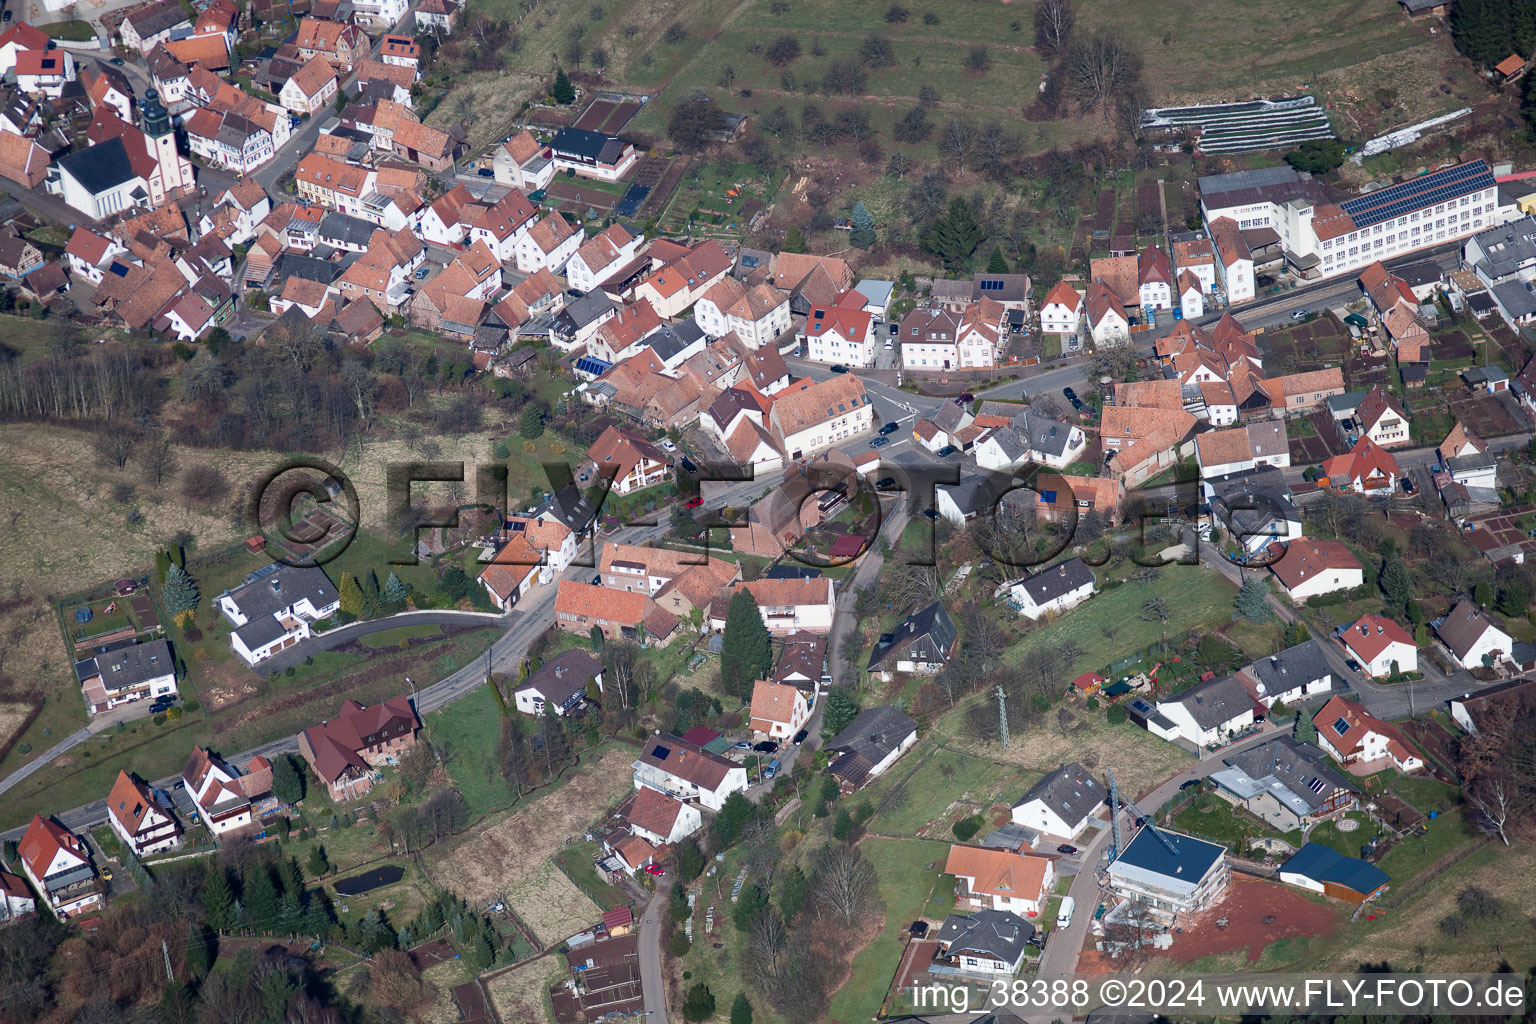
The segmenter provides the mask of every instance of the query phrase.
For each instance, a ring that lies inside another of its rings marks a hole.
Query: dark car
[[[840,364],[835,364],[830,367],[832,373],[837,374],[845,374],[849,372],[849,368],[844,365]]]
[[[680,459],[680,465],[685,471],[691,474],[697,473],[698,467],[686,456]]]
[[[885,436],[878,436],[868,442],[870,449],[883,447],[889,444],[889,438]]]
[[[882,435],[888,435],[893,433],[900,429],[900,424],[894,421],[884,424],[878,432]]]
[[[808,735],[808,730],[802,729],[795,734],[792,741],[793,745],[798,745],[804,742]]]
[[[899,324],[894,322],[889,324],[889,334],[893,337],[899,336]]]
[[[962,403],[974,401],[976,397],[974,393],[963,393],[957,400],[957,402]]]
[[[1410,495],[1415,492],[1415,487],[1410,477],[1404,476],[1400,478],[1401,485],[1404,493]]]
[[[1063,388],[1063,394],[1075,409],[1082,410],[1083,404],[1074,389],[1070,387]]]
[[[602,579],[601,574],[598,574],[593,577],[590,584],[596,586],[601,585]]]
[[[12,20],[12,12],[9,10],[5,10],[2,17],[0,17],[0,21],[8,23]],[[114,58],[112,62],[116,64],[122,64],[123,62],[121,58]]]
[[[939,517],[939,513],[933,508],[923,509],[922,515],[931,520],[937,520]]]
[[[882,490],[896,488],[897,482],[893,477],[885,477],[878,481],[875,486]]]
[[[1190,779],[1180,784],[1179,788],[1181,791],[1189,789],[1200,785],[1202,780],[1198,779]]]
[[[942,457],[946,457],[958,453],[959,449],[952,445],[946,445],[937,451],[937,456]]]
[[[771,740],[767,740],[755,744],[752,749],[756,752],[772,754],[777,752],[779,748],[779,742]]]
[[[1077,853],[1078,849],[1074,846],[1070,844],[1062,844],[1057,847],[1059,853],[1066,855],[1072,855]]]

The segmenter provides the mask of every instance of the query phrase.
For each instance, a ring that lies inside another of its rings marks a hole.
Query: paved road
[[[661,916],[667,911],[668,897],[659,889],[651,898],[641,919],[639,933],[639,963],[647,1024],[669,1024],[666,993],[662,970],[661,941]]]
[[[24,765],[0,782],[0,794],[16,785],[59,756],[95,735],[88,726],[70,735],[30,762]]]

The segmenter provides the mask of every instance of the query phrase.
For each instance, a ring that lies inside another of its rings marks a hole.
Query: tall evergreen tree
[[[766,677],[772,663],[772,656],[770,636],[755,599],[749,591],[742,589],[733,595],[729,604],[722,639],[721,668],[721,685],[727,694],[742,699],[749,697],[755,681]]]
[[[202,902],[207,923],[220,934],[227,933],[235,926],[235,901],[227,876],[221,867],[215,866],[210,869],[202,891]]]
[[[1469,0],[1465,3],[1458,2],[1451,9],[1450,18],[1452,38],[1458,50],[1472,62],[1485,69],[1491,68],[1511,54],[1514,49],[1511,0]]]
[[[994,246],[986,268],[986,273],[999,274],[1006,274],[1011,270],[1000,246]]]
[[[311,876],[315,878],[320,878],[329,872],[330,866],[323,844],[317,843],[311,850],[308,860],[307,868]]]
[[[730,1024],[753,1024],[753,1013],[751,1005],[744,992],[738,992],[733,1002],[730,1014]]]
[[[968,202],[964,198],[956,197],[950,201],[945,214],[937,219],[920,238],[922,248],[940,258],[948,269],[954,270],[963,269],[969,262],[986,233],[976,220]]]
[[[575,90],[563,68],[558,68],[551,91],[551,97],[558,103],[563,105],[573,102],[575,98]]]
[[[1234,602],[1235,611],[1253,623],[1262,623],[1268,620],[1270,614],[1266,599],[1267,593],[1263,581],[1257,576],[1250,575],[1245,579],[1241,589]]]
[[[787,230],[781,251],[800,254],[806,252],[807,244],[800,228],[796,225],[791,225]]]
[[[850,218],[851,226],[850,243],[859,248],[869,248],[876,243],[876,233],[875,224],[872,216],[862,201],[857,201],[852,210]]]
[[[359,618],[363,615],[365,608],[365,601],[363,593],[355,576],[345,572],[341,574],[338,588],[340,612]]]
[[[1381,590],[1390,606],[1397,611],[1404,608],[1409,598],[1409,580],[1406,568],[1399,553],[1394,549],[1389,551],[1384,558],[1378,581]]]
[[[292,755],[280,754],[273,761],[272,793],[281,804],[288,806],[296,805],[305,798],[305,780],[295,764]]]
[[[779,905],[782,917],[786,923],[791,923],[804,906],[810,890],[810,880],[799,865],[792,865],[780,873],[778,884],[779,888]]]
[[[180,566],[173,564],[167,568],[161,596],[168,612],[174,618],[178,618],[186,613],[195,612],[200,601],[200,595],[197,587],[191,576]]]
[[[387,578],[384,587],[384,597],[389,603],[403,604],[407,597],[407,591],[405,586],[395,573],[391,572]]]
[[[243,902],[248,912],[250,928],[261,933],[271,933],[278,925],[280,913],[279,902],[279,893],[273,879],[270,867],[264,863],[257,863],[244,875]]]

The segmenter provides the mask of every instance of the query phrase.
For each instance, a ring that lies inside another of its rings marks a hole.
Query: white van
[[[1060,904],[1056,921],[1057,929],[1064,929],[1070,926],[1075,909],[1075,899],[1070,896],[1064,896]]]

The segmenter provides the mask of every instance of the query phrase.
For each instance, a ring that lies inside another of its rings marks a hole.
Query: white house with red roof
[[[1083,295],[1066,281],[1059,281],[1047,294],[1040,308],[1040,333],[1069,335],[1076,333],[1084,311]]]
[[[1423,760],[1395,726],[1372,715],[1363,705],[1334,696],[1312,717],[1320,747],[1342,765],[1389,762],[1403,772],[1411,772],[1423,766]]]
[[[754,685],[751,703],[750,727],[755,734],[760,734],[769,739],[789,739],[803,727],[810,717],[810,708],[806,693],[796,686],[758,679]]]
[[[1204,315],[1204,291],[1199,277],[1190,270],[1186,269],[1179,272],[1177,280],[1177,288],[1178,306],[1185,321],[1189,321]]]
[[[731,793],[744,792],[749,787],[745,767],[678,737],[656,733],[647,738],[641,754],[633,764],[633,784],[636,789],[649,788],[680,801],[696,801],[704,808],[718,812]]]
[[[16,67],[18,54],[27,51],[46,51],[53,41],[41,30],[26,22],[19,21],[0,35],[0,74],[12,70]]]
[[[345,801],[366,795],[374,784],[377,766],[397,763],[400,754],[414,745],[419,722],[414,707],[406,696],[398,696],[368,707],[349,699],[342,704],[338,717],[303,730],[299,737],[299,752],[326,786],[332,800]]]
[[[100,908],[105,900],[85,844],[76,836],[52,820],[35,814],[18,846],[17,855],[23,871],[52,913],[61,920]]]
[[[581,245],[566,266],[567,281],[572,289],[583,292],[590,292],[637,260],[645,238],[631,234],[622,224],[614,223]]]
[[[1368,495],[1392,491],[1400,474],[1398,464],[1392,455],[1368,438],[1362,437],[1348,453],[1325,459],[1320,468],[1329,485],[1341,490],[1349,490]]]
[[[106,268],[115,256],[128,250],[113,238],[101,235],[83,227],[76,227],[65,249],[65,254],[71,273],[95,284],[100,284]]]
[[[1172,309],[1174,277],[1171,262],[1167,254],[1155,245],[1140,253],[1137,260],[1139,296],[1141,306],[1159,309]]]
[[[1116,344],[1124,342],[1129,336],[1129,323],[1124,314],[1124,305],[1122,299],[1104,281],[1095,279],[1089,286],[1085,296],[1085,309],[1093,339],[1096,344]]]
[[[35,898],[24,877],[0,870],[0,925],[10,923],[35,912],[36,906]]]
[[[876,346],[873,319],[869,313],[861,309],[851,309],[827,305],[813,307],[802,328],[800,339],[806,348],[806,359],[817,362],[843,365],[853,368],[873,366]]]
[[[243,776],[230,765],[200,746],[195,748],[181,775],[186,790],[197,807],[205,827],[216,837],[248,827],[253,823],[252,797],[247,795],[247,788],[251,788],[254,796],[266,795],[257,788],[270,792],[270,764],[263,758],[253,759],[250,774]],[[265,769],[266,777],[263,784],[259,768]]]
[[[495,205],[485,211],[469,230],[468,241],[472,243],[477,241],[484,242],[498,260],[505,262],[516,258],[519,244],[532,228],[537,210],[522,192],[512,189]]]
[[[661,482],[670,474],[671,467],[665,454],[639,434],[626,428],[610,425],[588,450],[590,468],[595,476],[613,476],[611,488],[614,494],[623,495]]]
[[[112,829],[134,854],[141,857],[170,850],[179,845],[181,828],[169,810],[158,804],[148,786],[121,769],[107,800],[108,821]]]
[[[75,81],[76,68],[73,56],[67,50],[59,49],[44,50],[26,50],[17,52],[14,69],[18,88],[26,94],[59,97],[66,84]]]
[[[541,556],[523,535],[513,535],[484,568],[478,580],[486,590],[492,604],[499,610],[505,611],[515,606],[521,597],[528,592],[539,578]]]
[[[1388,677],[1394,672],[1417,672],[1417,646],[1407,631],[1398,623],[1377,614],[1368,614],[1343,629],[1339,637],[1340,642],[1367,674],[1373,677]]]
[[[626,814],[632,833],[655,845],[673,844],[698,832],[702,827],[702,817],[699,809],[658,790],[642,786],[635,793]]]
[[[1344,542],[1300,537],[1285,545],[1273,544],[1270,551],[1277,558],[1269,565],[1269,569],[1288,596],[1298,603],[1320,595],[1359,587],[1363,582],[1363,567]]]

